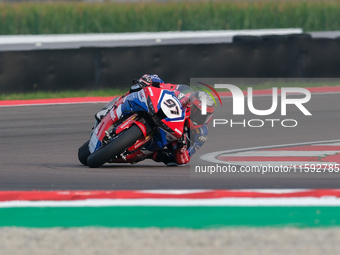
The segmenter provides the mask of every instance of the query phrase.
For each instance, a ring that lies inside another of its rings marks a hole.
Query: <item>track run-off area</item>
[[[201,229],[206,228],[237,227],[264,227],[268,226],[283,227],[287,226],[302,227],[327,227],[340,225],[340,216],[339,212],[340,200],[340,190],[287,190],[168,190],[102,191],[15,191],[6,191],[0,192],[0,226],[37,227],[128,227],[141,228],[148,227]]]

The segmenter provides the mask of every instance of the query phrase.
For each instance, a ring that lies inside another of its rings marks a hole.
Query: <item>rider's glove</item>
[[[187,164],[190,160],[189,153],[186,149],[182,151],[176,150],[174,153],[174,158],[176,163],[180,165],[183,164]],[[183,146],[182,150],[184,148]]]
[[[187,164],[190,160],[189,152],[188,152],[187,148],[188,140],[185,133],[177,142],[177,148],[174,152],[174,159],[177,164]]]

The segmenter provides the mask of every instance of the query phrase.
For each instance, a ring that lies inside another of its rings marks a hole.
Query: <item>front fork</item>
[[[117,135],[123,131],[124,130],[129,128],[133,125],[137,125],[142,132],[144,136],[145,137],[146,137],[148,132],[147,127],[149,127],[145,124],[141,122],[136,120],[138,116],[136,113],[135,113],[126,120],[125,121],[124,123],[118,126],[115,132],[116,134]]]

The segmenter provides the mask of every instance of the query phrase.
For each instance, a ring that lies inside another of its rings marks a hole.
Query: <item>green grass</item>
[[[55,92],[41,91],[26,93],[1,94],[0,95],[0,100],[16,100],[39,99],[61,98],[80,97],[105,97],[125,94],[128,90],[110,89],[103,89],[99,90],[94,90],[88,91],[84,90],[76,91],[59,91]]]
[[[159,31],[215,30],[229,29],[291,28],[296,27],[302,28],[306,31],[331,30],[340,30],[340,0],[310,1],[305,0],[299,1],[270,1],[180,1],[158,2],[137,2],[133,3],[111,2],[99,3],[71,2],[37,3],[33,2],[17,3],[0,3],[0,34],[4,35],[23,34],[96,33],[124,32]]]
[[[41,91],[26,93],[0,94],[0,100],[18,100],[39,99],[60,98],[83,97],[105,97],[125,94],[129,90],[117,89],[102,89],[100,90],[94,90],[86,91],[88,90],[72,91],[58,91],[48,92]],[[251,87],[255,90],[270,89],[273,87],[279,87],[277,88],[286,87],[315,87],[336,86],[340,86],[340,81],[306,82],[286,82],[278,80],[274,82],[268,82],[249,85],[242,84],[236,85],[243,90],[247,90],[247,87]],[[200,87],[192,84],[192,88],[195,90],[200,90]],[[216,89],[219,91],[226,91],[226,89]]]
[[[148,227],[169,228],[189,228],[194,229],[236,227],[294,227],[301,228],[340,227],[340,207],[336,206],[324,206],[302,207],[295,206],[277,207],[262,206],[258,207],[226,206],[191,206],[187,207],[183,206],[131,206],[93,207],[24,207],[0,208],[0,227],[33,227],[37,228],[64,227],[113,227],[144,228]]]

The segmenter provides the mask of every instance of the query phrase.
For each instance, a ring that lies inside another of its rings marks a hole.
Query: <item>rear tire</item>
[[[90,140],[89,140],[81,146],[78,150],[78,158],[81,163],[86,166],[87,166],[87,159],[90,154],[91,154],[89,150],[89,145],[88,147]]]
[[[91,154],[87,159],[87,165],[92,168],[97,168],[101,166],[118,155],[122,152],[127,148],[131,146],[139,139],[143,137],[143,134],[137,125],[133,125],[133,126],[119,134],[115,139],[111,141],[105,146],[100,148],[96,151]]]

